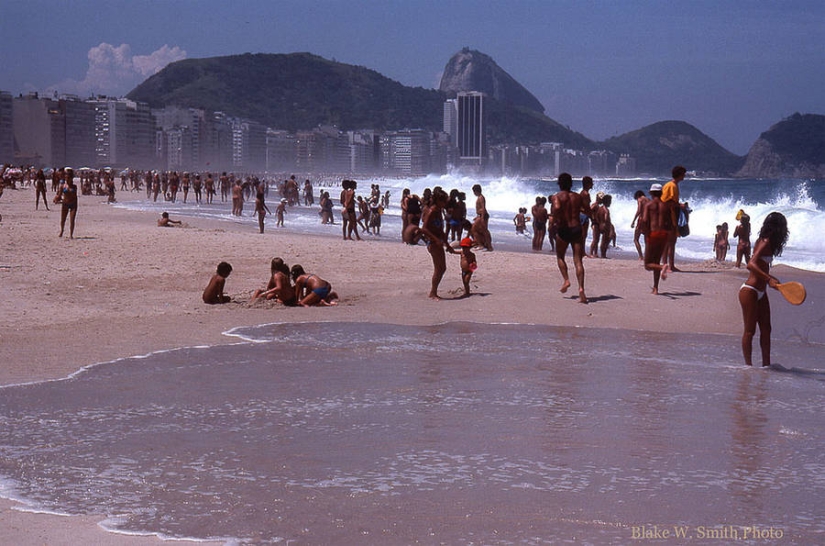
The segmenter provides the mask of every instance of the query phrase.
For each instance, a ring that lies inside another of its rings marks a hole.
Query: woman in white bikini
[[[753,254],[747,265],[749,276],[739,290],[739,299],[743,314],[744,328],[742,339],[742,352],[747,365],[752,366],[752,343],[758,325],[760,332],[760,344],[763,367],[770,366],[771,326],[770,307],[766,287],[776,288],[780,281],[768,273],[774,257],[781,255],[788,238],[787,220],[781,213],[772,212],[765,219],[754,247]]]

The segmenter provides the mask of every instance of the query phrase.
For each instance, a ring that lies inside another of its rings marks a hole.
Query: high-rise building
[[[13,102],[12,96],[9,92],[0,91],[0,165],[13,163],[14,157],[14,142],[12,106]]]
[[[431,173],[431,156],[432,148],[431,143],[432,137],[429,132],[421,129],[407,129],[399,131],[386,132],[382,138],[382,152],[384,156],[383,163],[385,170],[405,175],[425,175]]]
[[[15,163],[30,165],[37,167],[61,167],[66,165],[65,146],[65,114],[58,100],[40,98],[35,92],[21,97],[14,98],[12,112],[14,137],[16,145]]]
[[[142,169],[156,167],[156,148],[155,141],[156,135],[155,120],[148,105],[125,99],[98,98],[89,101],[95,105],[95,147],[98,166],[129,167]]]
[[[458,94],[457,99],[458,118],[457,123],[459,158],[461,165],[483,167],[487,155],[485,97],[481,92],[464,92]]]
[[[451,143],[454,147],[458,147],[458,103],[457,99],[448,99],[443,106],[443,132],[449,134]]]
[[[268,129],[267,134],[266,171],[271,173],[280,172],[294,172],[296,164],[296,139],[294,135],[284,130],[280,130]]]
[[[95,140],[95,105],[77,98],[67,96],[60,99],[59,103],[65,115],[65,161],[67,165],[78,167],[96,167]]]

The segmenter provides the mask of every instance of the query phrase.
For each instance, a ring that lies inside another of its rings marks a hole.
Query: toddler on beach
[[[477,263],[475,254],[471,250],[474,243],[472,239],[468,237],[464,237],[460,242],[461,253],[460,258],[460,265],[462,281],[464,286],[464,297],[470,296],[470,281],[474,271],[477,269]]]
[[[210,279],[209,283],[205,289],[202,296],[204,303],[211,304],[218,304],[227,303],[231,301],[230,297],[224,294],[224,289],[226,278],[232,273],[232,266],[226,262],[221,262],[217,267],[216,274]]]

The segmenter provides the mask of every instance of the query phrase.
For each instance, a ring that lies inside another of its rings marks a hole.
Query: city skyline
[[[168,2],[90,1],[72,5],[45,1],[5,0],[0,30],[7,41],[0,62],[0,88],[14,94],[55,90],[61,93],[123,95],[169,62],[182,59],[250,53],[287,53],[305,51],[345,63],[364,66],[411,87],[438,88],[440,74],[450,57],[465,46],[489,55],[542,102],[547,116],[597,141],[669,119],[685,120],[737,155],[743,155],[763,131],[795,112],[825,114],[825,49],[825,3],[809,1],[772,2],[692,2],[687,5],[637,1],[620,2],[522,1],[480,3],[458,2],[238,2],[230,6],[213,0]]]

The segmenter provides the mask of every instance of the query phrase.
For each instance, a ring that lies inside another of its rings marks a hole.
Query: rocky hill
[[[637,159],[637,172],[657,176],[668,176],[673,166],[680,164],[691,170],[699,171],[706,175],[714,175],[729,176],[742,166],[743,158],[730,152],[693,126],[683,121],[662,121],[610,139],[602,143],[607,149],[620,153],[628,153]]]
[[[293,131],[333,124],[343,130],[371,129],[384,130],[412,128],[440,131],[443,127],[443,103],[449,95],[440,91],[407,87],[370,69],[332,61],[307,53],[289,54],[253,54],[185,60],[172,63],[127,94],[130,99],[145,102],[156,108],[171,105],[201,108],[257,121],[271,127]],[[492,99],[489,105],[489,136],[491,144],[502,143],[534,144],[544,141],[558,141],[577,148],[592,148],[592,141],[532,109]]]
[[[172,63],[128,93],[127,98],[148,103],[153,107],[172,105],[201,108],[257,121],[271,127],[293,131],[313,128],[319,125],[335,125],[345,130],[360,129],[441,128],[444,96],[439,91],[407,87],[367,68],[340,63],[307,53],[289,54],[252,54],[184,60]]]
[[[767,131],[761,134],[747,154],[743,167],[737,172],[735,176],[753,178],[825,178],[825,116],[821,115],[796,113],[792,116],[774,125]]]
[[[482,92],[504,104],[525,108],[543,114],[545,109],[538,99],[506,72],[489,56],[477,51],[466,48],[452,56],[445,67],[441,80],[439,89],[453,98],[458,92],[471,91],[477,91]]]

